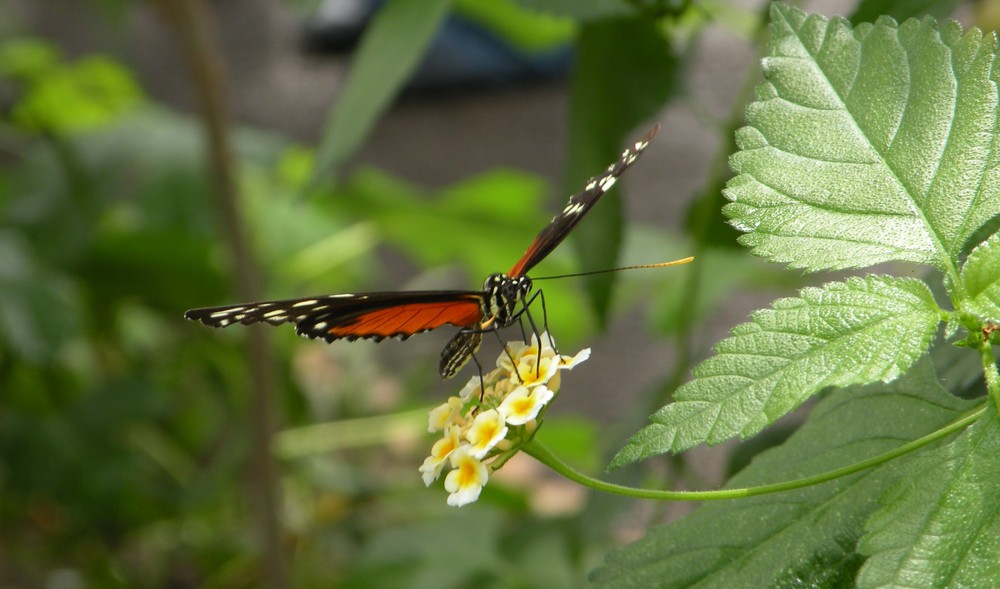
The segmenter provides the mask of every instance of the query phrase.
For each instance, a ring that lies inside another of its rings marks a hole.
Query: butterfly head
[[[484,283],[483,289],[489,309],[484,309],[484,316],[488,318],[495,317],[495,323],[501,326],[508,326],[516,319],[518,302],[523,301],[533,288],[531,279],[526,276],[511,277],[501,272],[488,277]]]

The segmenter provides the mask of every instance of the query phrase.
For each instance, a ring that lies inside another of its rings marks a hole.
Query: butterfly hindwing
[[[223,327],[235,323],[268,323],[274,325],[285,323],[295,323],[297,333],[306,337],[326,340],[370,338],[378,340],[396,336],[405,338],[415,333],[437,328],[448,324],[463,327],[474,325],[482,319],[483,293],[472,291],[404,291],[396,292],[346,294],[197,309],[186,312],[185,317],[213,327]]]
[[[658,124],[645,135],[628,148],[624,150],[619,159],[608,167],[604,173],[589,180],[581,191],[571,196],[567,204],[536,237],[529,247],[507,274],[512,277],[523,276],[533,267],[557,247],[575,226],[608,190],[614,185],[617,180],[638,158],[659,130]]]

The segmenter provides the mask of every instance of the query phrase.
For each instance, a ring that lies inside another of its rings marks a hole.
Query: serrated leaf
[[[995,411],[990,411],[951,443],[921,457],[906,469],[903,478],[881,498],[883,507],[873,515],[866,525],[866,534],[859,545],[859,551],[869,556],[858,578],[858,587],[995,587],[1000,575],[1000,481],[1000,428]]]
[[[329,115],[317,153],[314,177],[332,176],[369,134],[378,118],[389,105],[416,66],[447,13],[452,0],[391,0],[383,5],[367,28],[352,62],[351,73],[336,105]]]
[[[824,587],[853,586],[850,582],[862,561],[854,549],[864,521],[876,508],[879,494],[898,479],[903,457],[867,471],[811,487],[770,495],[706,504],[687,517],[666,526],[652,528],[643,539],[609,554],[604,565],[591,574],[595,587],[633,588]],[[826,472],[883,453],[944,426],[959,417],[972,404],[956,398],[940,387],[929,359],[924,359],[895,383],[852,387],[826,398],[814,408],[805,424],[780,447],[764,452],[725,486],[732,488],[769,484]]]
[[[875,21],[880,15],[887,15],[899,21],[915,17],[919,18],[928,15],[940,18],[949,16],[961,0],[861,0],[850,17],[851,22],[855,24],[867,21]]]
[[[919,261],[949,271],[967,239],[983,224],[1000,212],[1000,155],[993,149],[998,115],[995,61],[997,40],[973,28],[964,33],[958,24],[950,21],[939,27],[932,19],[910,20],[898,26],[888,17],[853,28],[846,19],[811,16],[781,3],[771,6],[771,44],[762,65],[767,82],[758,88],[756,101],[747,110],[748,125],[737,133],[740,150],[730,160],[736,175],[724,193],[732,202],[723,209],[733,225],[746,233],[739,240],[759,255],[811,271],[868,266],[890,260]]]
[[[971,300],[972,311],[984,318],[1000,320],[1000,233],[997,233],[973,249],[962,268],[961,276],[967,295]]]
[[[892,381],[906,371],[927,349],[940,321],[937,308],[928,287],[919,280],[884,276],[871,276],[802,289],[799,297],[780,299],[770,308],[752,313],[750,322],[735,327],[731,336],[715,346],[715,355],[694,368],[695,379],[679,388],[674,401],[651,416],[652,424],[639,431],[612,461],[612,468],[668,451],[676,452],[701,443],[716,444],[738,434],[743,438],[753,435],[825,387]]]

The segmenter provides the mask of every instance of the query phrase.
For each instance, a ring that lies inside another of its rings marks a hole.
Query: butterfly
[[[577,224],[638,158],[660,129],[658,124],[624,151],[604,173],[589,180],[581,191],[571,196],[567,204],[540,232],[508,272],[489,275],[480,291],[447,290],[378,292],[341,294],[193,309],[186,312],[185,317],[212,327],[225,327],[232,324],[268,323],[274,325],[294,322],[298,335],[330,341],[341,339],[352,340],[363,338],[378,340],[389,337],[407,338],[416,333],[451,325],[462,328],[442,350],[439,372],[443,379],[452,377],[472,358],[480,346],[483,333],[510,326],[517,322],[540,291],[535,289],[527,273],[561,243]]]

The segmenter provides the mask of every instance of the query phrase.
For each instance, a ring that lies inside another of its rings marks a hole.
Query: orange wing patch
[[[416,333],[437,328],[447,324],[463,327],[474,325],[482,319],[479,297],[469,297],[468,299],[430,302],[410,302],[367,311],[358,314],[330,327],[327,332],[334,338],[380,338],[396,336],[408,337]]]

